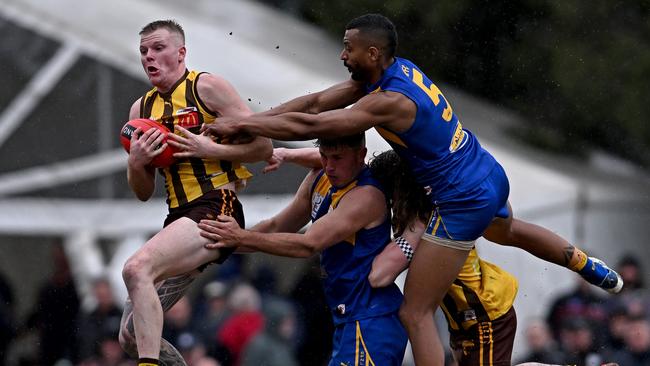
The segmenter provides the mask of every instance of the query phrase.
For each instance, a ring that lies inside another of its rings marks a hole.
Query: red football
[[[143,133],[151,128],[155,128],[161,131],[165,136],[158,148],[167,141],[166,134],[170,132],[168,128],[161,124],[149,119],[139,118],[140,119],[129,120],[122,128],[120,134],[120,142],[128,153],[130,150],[130,142],[133,132],[139,127]],[[150,164],[155,167],[167,167],[176,161],[172,154],[177,151],[171,146],[168,144],[164,151],[153,159]]]

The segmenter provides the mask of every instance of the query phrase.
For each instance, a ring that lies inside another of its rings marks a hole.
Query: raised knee
[[[143,281],[150,280],[149,276],[150,270],[150,262],[145,255],[135,255],[128,259],[123,268],[122,272],[122,276],[125,284],[128,290],[130,290],[140,282]]]

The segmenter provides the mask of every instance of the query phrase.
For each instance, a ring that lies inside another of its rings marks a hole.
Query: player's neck
[[[179,83],[179,81],[185,77],[186,70],[187,70],[185,66],[179,68],[165,81],[164,85],[156,85],[157,90],[161,93],[165,94],[169,92],[176,87]]]
[[[383,76],[385,71],[396,61],[394,57],[392,57],[386,60],[385,60],[381,63],[381,67],[377,67],[372,73],[369,84],[374,84],[378,82]]]

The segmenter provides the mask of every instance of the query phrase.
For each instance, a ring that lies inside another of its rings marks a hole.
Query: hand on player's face
[[[167,146],[167,143],[161,144],[165,136],[165,135],[155,128],[151,128],[143,133],[141,129],[137,128],[132,134],[130,144],[129,159],[129,163],[143,166],[150,163],[155,157],[162,153]]]
[[[235,247],[240,246],[241,236],[244,231],[233,217],[224,215],[219,215],[216,220],[201,220],[198,225],[199,229],[201,230],[200,235],[212,241],[213,243],[204,244],[207,249],[213,249],[225,247]]]
[[[168,143],[179,151],[173,154],[175,158],[186,158],[190,157],[207,158],[214,158],[210,153],[210,146],[215,143],[209,136],[201,134],[197,135],[186,129],[180,126],[176,125],[174,129],[182,134],[180,135],[169,133],[168,136]]]

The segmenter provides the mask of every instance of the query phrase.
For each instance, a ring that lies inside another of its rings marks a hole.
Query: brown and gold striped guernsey
[[[458,276],[444,297],[441,306],[450,328],[454,330],[467,329],[478,322],[492,321],[505,314],[512,306],[516,296],[518,286],[516,278],[496,265],[480,259],[477,254],[476,249],[472,249]]]
[[[242,165],[228,161],[211,160],[196,158],[187,158],[178,160],[170,166],[159,170],[164,177],[167,194],[167,202],[170,208],[175,208],[185,204],[227,183],[251,177],[251,173]],[[174,132],[174,125],[179,125],[194,133],[199,133],[201,125],[205,123],[212,123],[217,117],[216,113],[209,110],[198,95],[196,85],[199,78],[203,73],[186,70],[185,74],[171,89],[168,93],[161,93],[155,88],[146,93],[141,99],[140,110],[140,117],[152,119],[164,125]]]

